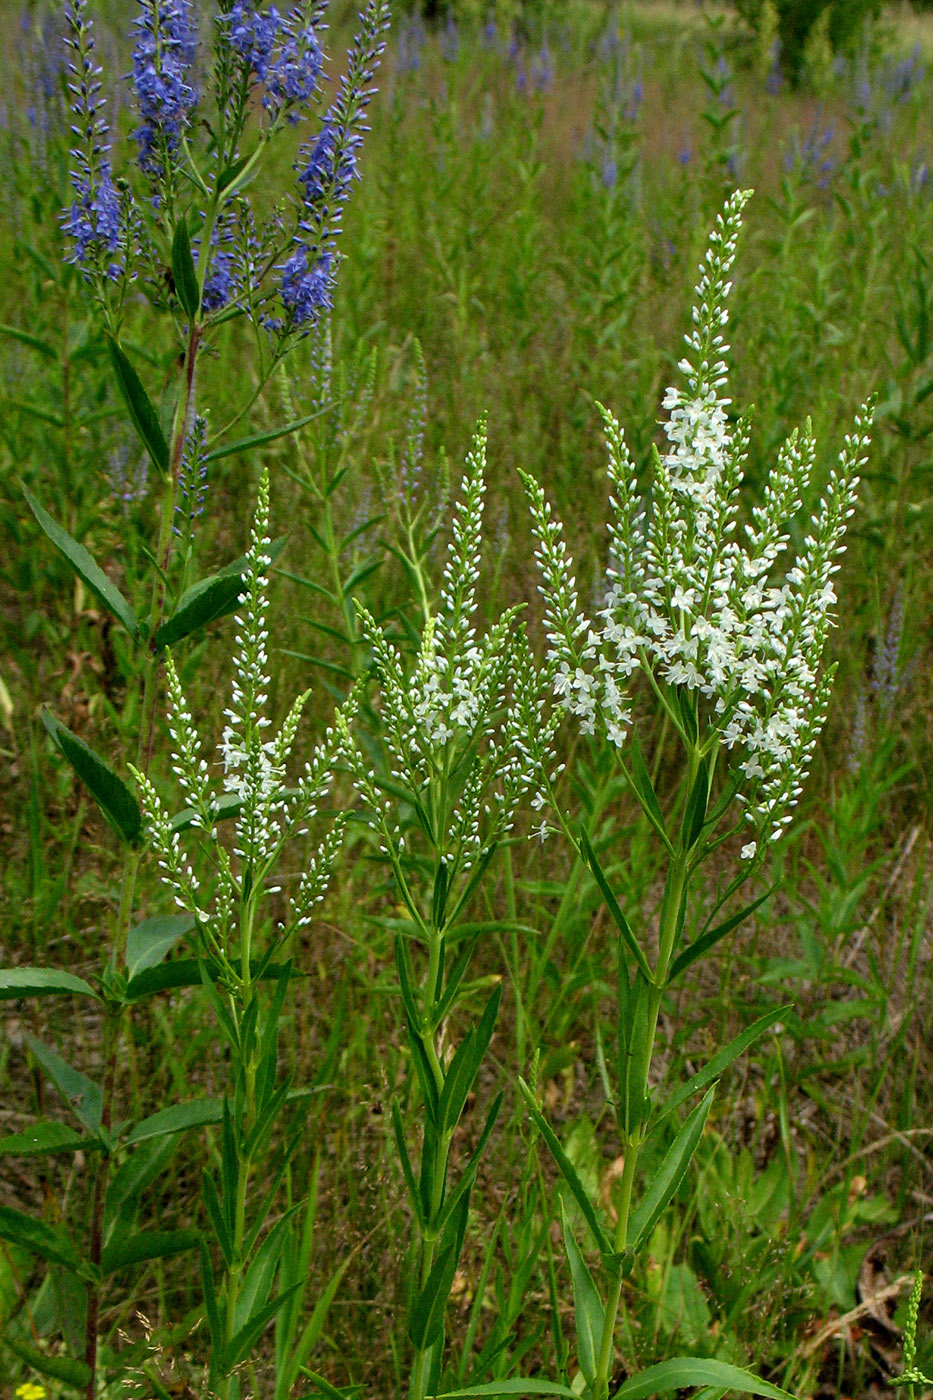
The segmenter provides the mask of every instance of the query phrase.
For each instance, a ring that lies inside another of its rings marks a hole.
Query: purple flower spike
[[[299,243],[295,251],[282,267],[281,297],[292,326],[298,328],[313,324],[322,312],[331,310],[332,262],[330,254],[326,253],[313,262],[308,249],[303,243]]]
[[[62,214],[64,230],[74,243],[72,260],[90,272],[93,268],[114,280],[121,274],[120,260],[112,257],[121,251],[123,241],[120,199],[114,183],[109,155],[108,128],[104,117],[99,68],[94,63],[92,25],[86,14],[86,0],[68,0],[66,11],[68,33],[65,42],[74,53],[69,62],[72,128],[77,143],[70,153],[77,166],[70,175],[76,199]]]
[[[134,24],[133,77],[141,123],[136,133],[141,168],[151,176],[164,173],[164,159],[175,152],[188,126],[197,101],[197,94],[189,81],[197,43],[190,0],[140,0],[140,13]]]

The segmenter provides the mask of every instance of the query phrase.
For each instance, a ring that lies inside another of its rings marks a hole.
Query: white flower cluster
[[[230,703],[224,713],[227,720],[219,747],[223,768],[221,793],[213,791],[209,768],[170,653],[166,657],[169,727],[173,745],[173,771],[189,805],[184,826],[205,832],[217,878],[213,903],[206,901],[191,862],[181,848],[178,823],[172,823],[151,780],[135,770],[150,838],[178,907],[194,912],[216,950],[224,949],[237,911],[256,893],[274,888],[266,884],[287,840],[304,835],[330,789],[340,747],[334,728],[327,731],[295,787],[285,787],[286,770],[308,692],[297,697],[275,738],[262,738],[272,723],[264,712],[269,690],[266,616],[269,556],[269,477],[264,469],[244,572],[244,589],[240,597]],[[310,857],[289,907],[297,926],[309,922],[313,905],[323,897],[343,832],[344,818],[338,818],[315,854]],[[217,822],[228,813],[234,822],[233,857],[221,841]],[[344,725],[355,707],[355,699],[345,705]]]
[[[476,586],[479,576],[486,448],[485,424],[480,424],[468,455],[461,496],[457,503],[437,614],[426,623],[414,665],[409,665],[370,613],[360,608],[362,633],[372,652],[372,670],[381,690],[381,713],[391,784],[400,784],[419,806],[422,823],[432,845],[447,858],[450,873],[469,871],[481,852],[510,831],[518,801],[540,776],[539,749],[530,743],[528,733],[536,722],[542,747],[553,732],[543,717],[540,685],[523,630],[511,609],[481,639],[475,634]],[[382,832],[383,852],[400,852],[405,839],[395,813],[396,795],[381,791],[377,775],[348,736],[351,769],[374,826]]]
[[[836,598],[833,582],[868,443],[870,409],[861,409],[797,558],[783,580],[774,580],[774,567],[788,543],[787,524],[804,501],[816,450],[809,425],[785,442],[741,545],[735,538],[748,432],[743,420],[733,431],[727,416],[725,342],[730,272],[747,191],[731,196],[711,238],[699,281],[687,356],[680,364],[687,388],[670,388],[665,396],[667,451],[656,454],[652,490],[645,500],[638,496],[635,470],[618,421],[602,408],[609,454],[611,559],[605,603],[593,625],[579,613],[572,564],[540,486],[526,478],[538,543],[554,691],[589,734],[599,721],[611,742],[622,749],[632,723],[627,680],[639,668],[650,674],[677,723],[676,691],[704,697],[708,734],[684,737],[702,747],[740,747],[748,821],[775,838],[789,819],[826,714],[831,676],[817,676]],[[742,849],[747,859],[757,852],[754,840]]]

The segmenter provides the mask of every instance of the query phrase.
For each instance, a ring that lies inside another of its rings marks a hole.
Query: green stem
[[[649,990],[648,1043],[644,1089],[647,1087],[665,981],[676,941],[678,916],[689,875],[689,862],[686,853],[678,850],[669,868],[663,900],[659,933],[659,954],[654,980]],[[644,1122],[627,1136],[614,1243],[615,1253],[620,1253],[627,1245],[634,1183],[636,1178],[640,1155],[646,1136]],[[593,1392],[594,1400],[607,1400],[611,1372],[614,1360],[614,1339],[621,1299],[623,1274],[618,1270],[613,1279],[606,1306]],[[625,968],[619,967],[619,976],[627,975]]]

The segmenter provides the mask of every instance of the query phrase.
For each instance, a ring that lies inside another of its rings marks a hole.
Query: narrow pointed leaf
[[[93,1136],[100,1132],[103,1103],[103,1090],[84,1074],[74,1069],[51,1048],[27,1034],[25,1038],[31,1053],[42,1067],[74,1114]]]
[[[217,448],[206,454],[204,460],[208,462],[219,460],[228,456],[246,452],[299,430],[328,410],[326,407],[294,420],[284,426],[255,434]]]
[[[158,415],[130,361],[114,339],[108,337],[108,344],[111,360],[120,390],[138,434],[157,469],[165,476],[169,471],[169,447],[162,430]]]
[[[672,965],[667,979],[669,985],[683,971],[731,932],[757,909],[771,896],[777,886],[773,886],[760,897],[712,929],[705,932],[681,952]]]
[[[760,1396],[767,1400],[796,1400],[790,1393],[755,1376],[750,1372],[719,1360],[704,1358],[674,1357],[650,1367],[626,1381],[613,1394],[613,1400],[646,1400],[650,1397],[684,1389],[708,1386]]]
[[[114,1273],[123,1268],[156,1258],[170,1257],[199,1247],[202,1237],[201,1232],[193,1228],[168,1231],[142,1231],[125,1238],[118,1238],[103,1251],[101,1259],[101,1270],[105,1276]]]
[[[793,1010],[793,1004],[789,1003],[773,1009],[761,1017],[731,1041],[709,1061],[705,1067],[674,1092],[659,1109],[656,1123],[661,1122],[671,1112],[693,1095],[720,1077],[724,1070],[767,1031],[776,1022]]]
[[[687,802],[683,823],[683,844],[685,852],[691,850],[699,838],[705,823],[709,793],[709,772],[707,759],[704,757],[700,762],[695,780]]]
[[[156,631],[152,640],[153,649],[160,651],[236,610],[244,587],[245,558],[241,558],[217,573],[194,583],[183,593],[170,617]],[[267,552],[274,561],[285,548],[286,539],[280,538],[269,546]]]
[[[204,1099],[173,1105],[154,1114],[141,1121],[130,1131],[125,1140],[128,1145],[206,1125],[222,1122],[223,1106],[221,1099]]]
[[[70,1236],[63,1230],[31,1217],[10,1207],[0,1206],[0,1239],[18,1245],[52,1262],[60,1264],[71,1271],[87,1278],[91,1274],[90,1266],[85,1263]]]
[[[222,1354],[224,1343],[224,1335],[220,1315],[213,1269],[206,1243],[202,1240],[200,1246],[200,1276],[212,1349],[218,1357]]]
[[[40,1121],[21,1132],[0,1138],[0,1156],[36,1156],[59,1152],[69,1152],[103,1146],[96,1139],[89,1138],[64,1124],[56,1121]]]
[[[51,344],[32,334],[6,323],[0,323],[0,334],[17,341],[36,351],[47,359],[57,359],[59,353]]]
[[[125,783],[82,739],[75,735],[51,715],[50,711],[42,710],[42,721],[56,746],[92,795],[108,823],[118,836],[134,847],[142,844],[142,818],[137,800]]]
[[[262,1308],[231,1340],[224,1351],[225,1369],[231,1370],[246,1358],[256,1342],[285,1303],[303,1286],[303,1282],[299,1282],[279,1294]]]
[[[98,994],[83,978],[59,969],[30,967],[0,968],[0,1001],[43,995],[79,994],[99,1000]]]
[[[703,1131],[715,1094],[712,1086],[681,1127],[658,1170],[654,1173],[648,1190],[630,1218],[628,1232],[628,1247],[634,1251],[647,1238],[677,1190],[687,1171]]]
[[[142,971],[160,964],[181,938],[195,927],[196,920],[192,914],[158,916],[145,920],[130,930],[127,938],[126,961],[127,978],[132,978]]]
[[[603,1257],[608,1258],[614,1254],[612,1243],[601,1225],[585,1188],[555,1133],[536,1105],[534,1097],[525,1081],[520,1076],[519,1086],[533,1120],[544,1138],[591,1231],[593,1238]]]
[[[581,853],[595,878],[608,909],[621,934],[626,946],[632,954],[646,981],[652,983],[653,976],[645,955],[614,895],[593,848],[586,830],[581,824],[579,829]]]
[[[632,774],[637,793],[647,814],[658,831],[667,839],[666,828],[662,811],[655,792],[654,787],[643,758],[637,736],[633,731],[631,736]]]
[[[139,637],[139,625],[134,610],[86,548],[76,540],[48,514],[28,489],[23,487],[23,494],[39,525],[50,540],[67,559],[72,568],[91,592],[122,624],[134,639]]]
[[[437,1218],[436,1227],[443,1231],[450,1216],[457,1206],[463,1195],[471,1191],[476,1178],[478,1167],[501,1106],[503,1096],[501,1092],[496,1097],[487,1115],[483,1130],[469,1161],[453,1191],[448,1196]]]
[[[573,1289],[578,1363],[585,1379],[591,1386],[595,1378],[601,1339],[605,1322],[605,1309],[588,1267],[570,1228],[563,1199],[561,1197],[561,1210],[563,1237],[571,1274]]]
[[[419,1192],[404,1136],[404,1131],[401,1114],[397,1100],[393,1097],[391,1108],[393,1131],[396,1143],[396,1149],[411,1202],[421,1230],[426,1226]]]
[[[93,1378],[89,1365],[80,1360],[60,1355],[49,1355],[35,1346],[4,1333],[0,1340],[10,1351],[40,1374],[61,1382],[76,1390],[85,1391]]]
[[[183,215],[176,226],[172,244],[171,257],[175,289],[181,306],[189,317],[195,318],[200,308],[200,297],[196,270],[192,254],[186,219]],[[209,250],[202,248],[202,256],[209,257]]]

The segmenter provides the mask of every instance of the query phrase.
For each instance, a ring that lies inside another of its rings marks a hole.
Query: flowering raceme
[[[160,300],[166,246],[175,250],[180,225],[198,259],[181,303],[185,323],[196,312],[205,321],[240,313],[265,326],[271,337],[273,365],[291,340],[304,334],[331,306],[342,210],[356,176],[366,111],[389,17],[387,0],[368,0],[334,102],[321,119],[317,134],[300,148],[290,220],[280,209],[258,230],[245,193],[268,144],[290,124],[308,120],[320,100],[325,58],[322,43],[325,0],[305,0],[283,14],[274,6],[260,8],[251,0],[228,0],[199,35],[192,0],[139,0],[133,27],[132,98],[139,118],[134,133],[149,198],[139,199],[128,180],[114,180],[86,0],[66,0],[75,163],[72,178],[75,200],[62,219],[72,243],[72,257],[92,282],[114,335],[123,297],[110,295],[107,284],[143,275]],[[178,299],[177,275],[171,293]],[[213,60],[205,51],[212,41]]]
[[[605,602],[593,624],[579,612],[572,563],[540,486],[527,476],[543,580],[554,692],[587,734],[599,727],[620,751],[628,741],[632,720],[628,678],[644,671],[684,740],[713,766],[718,749],[736,750],[747,819],[756,831],[741,853],[753,859],[761,835],[776,838],[791,818],[827,708],[833,673],[818,674],[836,597],[833,583],[867,445],[870,409],[860,411],[799,554],[782,581],[773,574],[788,541],[787,524],[802,505],[814,463],[815,445],[809,426],[792,434],[780,451],[761,504],[754,507],[741,544],[735,537],[747,441],[746,422],[730,426],[724,357],[729,280],[746,192],[735,193],[717,223],[701,272],[686,359],[679,364],[686,388],[670,388],[665,396],[667,450],[655,453],[653,487],[646,499],[639,498],[635,471],[620,424],[602,408],[609,454],[611,556]]]

